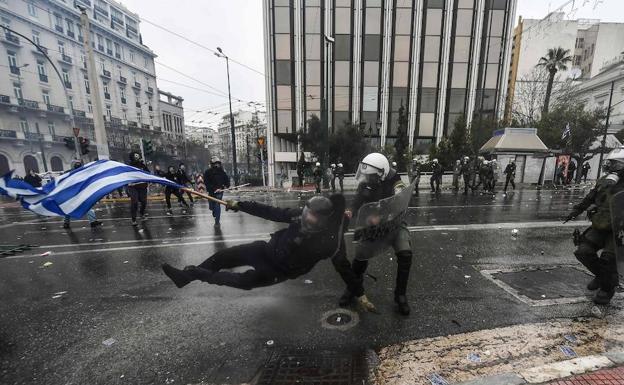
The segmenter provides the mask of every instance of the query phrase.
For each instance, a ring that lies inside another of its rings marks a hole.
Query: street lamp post
[[[232,149],[233,177],[236,186],[238,184],[238,174],[236,153],[236,149],[235,128],[233,114],[232,110],[231,95],[230,79],[229,68],[229,56],[225,55],[220,47],[216,47],[218,52],[213,53],[218,57],[225,58],[226,62],[227,77],[228,85],[228,93],[230,116],[231,133]]]

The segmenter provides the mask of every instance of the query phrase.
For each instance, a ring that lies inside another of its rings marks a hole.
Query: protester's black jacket
[[[228,176],[222,168],[211,167],[205,171],[204,176],[204,181],[208,192],[213,193],[218,189],[230,188],[230,181]]]
[[[287,228],[279,230],[272,234],[267,246],[269,258],[274,267],[286,277],[292,279],[307,273],[321,260],[330,258],[345,252],[343,235],[347,225],[344,210],[345,205],[343,197],[337,194],[330,197],[334,205],[334,213],[326,230],[312,234],[306,234],[301,231],[300,218],[302,209],[280,208],[251,201],[238,203],[241,211],[269,220],[290,224]]]
[[[151,172],[150,171],[142,159],[136,160],[132,158],[131,158],[128,164],[129,165],[136,168],[143,170],[147,172]],[[148,184],[143,182],[139,183],[133,183],[128,185],[128,186],[136,188],[146,188]]]
[[[31,186],[36,187],[41,187],[42,185],[42,178],[37,175],[33,175],[29,174],[24,177],[24,181],[30,184]]]
[[[177,180],[175,181],[179,184],[184,185],[190,184],[192,183],[190,178],[189,177],[186,173],[186,172],[180,169],[178,169],[176,175]]]

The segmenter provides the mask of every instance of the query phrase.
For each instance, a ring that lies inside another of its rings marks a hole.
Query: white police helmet
[[[360,163],[356,175],[356,180],[361,183],[366,183],[373,184],[385,180],[389,173],[390,169],[390,164],[387,158],[382,153],[370,153]]]

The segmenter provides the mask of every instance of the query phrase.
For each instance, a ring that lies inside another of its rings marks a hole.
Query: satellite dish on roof
[[[574,80],[580,78],[582,74],[582,70],[579,68],[574,68],[569,71],[568,76],[569,79],[573,79]]]

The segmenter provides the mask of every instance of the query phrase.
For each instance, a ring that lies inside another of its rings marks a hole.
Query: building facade
[[[611,99],[611,110],[608,131],[610,134],[614,134],[624,129],[624,53],[621,53],[605,63],[596,75],[584,81],[577,87],[575,95],[586,107],[587,110],[602,109],[608,109],[611,90],[613,87],[613,95]]]
[[[237,165],[239,175],[254,174],[259,171],[259,160],[257,156],[259,153],[258,144],[258,137],[265,137],[267,128],[265,114],[259,111],[238,111],[233,113],[234,119],[236,147]],[[232,173],[232,148],[230,114],[226,114],[222,118],[218,126],[218,155],[227,171]]]
[[[522,99],[519,95],[534,87],[535,75],[535,67],[541,57],[546,55],[548,49],[557,47],[561,47],[568,50],[573,58],[572,62],[568,66],[568,70],[558,72],[557,77],[558,82],[570,79],[586,80],[597,76],[608,63],[613,60],[614,56],[624,51],[624,23],[607,23],[592,19],[564,20],[564,13],[552,13],[543,19],[520,19],[513,36],[512,57],[510,66],[505,117],[510,122],[515,99]],[[539,77],[540,81],[545,82],[544,77]]]
[[[469,121],[477,115],[496,117],[502,114],[507,81],[511,31],[517,0],[264,0],[264,16],[267,118],[271,133],[269,140],[270,175],[284,172],[283,168],[293,168],[297,158],[297,131],[305,128],[307,119],[314,115],[322,117],[323,90],[327,90],[327,118],[329,131],[339,129],[346,123],[354,123],[376,138],[381,146],[392,144],[396,137],[399,110],[403,105],[407,111],[409,143],[417,150],[424,151],[452,130],[454,121],[462,115]]]
[[[11,29],[0,32],[0,173],[14,168],[22,176],[28,169],[60,171],[68,169],[74,156],[72,117],[80,136],[90,140],[90,153],[82,155],[84,160],[92,160],[97,156],[94,144],[92,88],[87,77],[86,55],[84,46],[85,34],[89,34],[95,57],[108,143],[111,159],[125,161],[130,150],[138,146],[142,137],[160,141],[162,135],[154,63],[155,54],[142,43],[139,27],[139,17],[117,2],[110,0],[76,0],[76,4],[87,9],[90,22],[90,32],[84,31],[81,25],[79,11],[70,0],[1,0],[0,15],[2,25]]]

